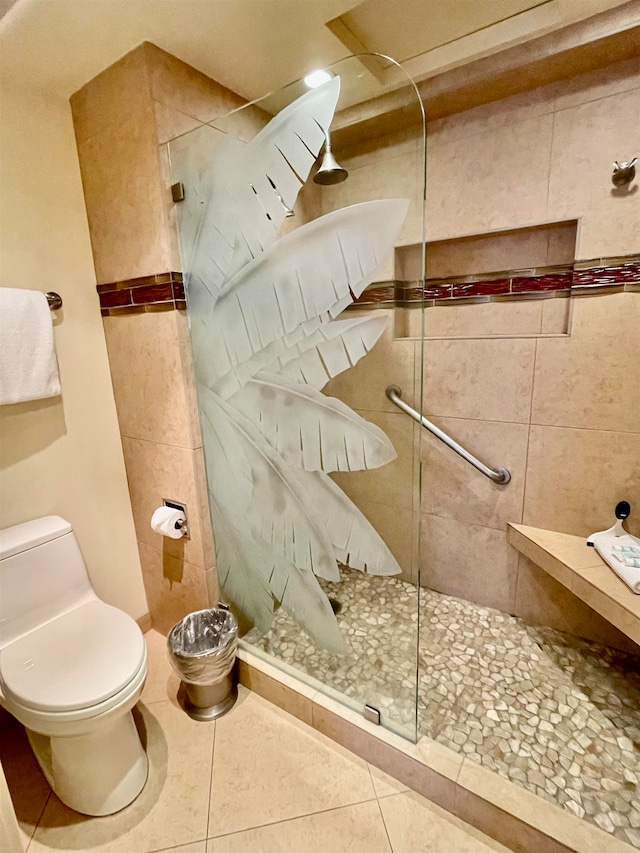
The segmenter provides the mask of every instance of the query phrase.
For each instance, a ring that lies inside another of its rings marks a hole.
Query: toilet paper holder
[[[178,501],[163,499],[163,505],[180,511],[184,515],[184,520],[180,523],[175,524],[176,529],[181,531],[183,537],[189,538],[189,534],[187,518],[187,512],[186,505]]]

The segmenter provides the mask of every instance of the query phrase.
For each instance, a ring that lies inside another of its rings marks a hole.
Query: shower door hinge
[[[182,182],[178,182],[171,185],[171,190],[172,198],[173,202],[179,202],[185,199],[185,191],[184,186]]]
[[[365,704],[363,715],[366,720],[376,725],[380,725],[381,721],[380,716],[380,711],[376,708],[368,704]]]

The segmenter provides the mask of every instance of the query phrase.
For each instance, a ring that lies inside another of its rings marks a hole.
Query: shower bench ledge
[[[586,545],[586,538],[518,524],[508,523],[507,528],[507,541],[517,550],[549,574],[636,643],[640,645],[640,596],[633,593],[606,564],[595,550]]]

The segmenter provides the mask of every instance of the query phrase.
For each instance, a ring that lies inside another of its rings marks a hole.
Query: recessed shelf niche
[[[426,338],[532,337],[569,334],[571,276],[575,254],[577,220],[569,220],[510,230],[506,230],[426,243],[426,264],[424,331]],[[395,253],[396,292],[406,294],[406,299],[398,299],[396,303],[395,332],[397,337],[421,337],[422,317],[419,284],[422,272],[422,246],[417,244],[397,247]]]

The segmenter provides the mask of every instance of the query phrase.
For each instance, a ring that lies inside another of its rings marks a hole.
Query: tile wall
[[[505,488],[491,483],[429,434],[422,434],[423,502],[418,501],[415,470],[411,483],[398,466],[375,472],[376,482],[363,507],[378,518],[387,518],[388,545],[399,552],[411,527],[421,532],[421,583],[436,590],[460,596],[563,630],[625,646],[621,635],[507,544],[504,529],[508,520],[584,536],[610,526],[616,501],[628,499],[634,508],[629,529],[640,533],[640,295],[637,291],[573,297],[570,337],[506,339],[428,340],[424,346],[424,414],[491,465],[509,467],[513,481]],[[612,160],[636,156],[640,150],[640,59],[630,59],[592,73],[435,121],[428,128],[427,189],[427,237],[435,242],[547,222],[578,220],[575,258],[579,261],[640,253],[640,192],[615,193],[610,180]],[[394,435],[412,428],[383,395],[388,383],[416,389],[409,365],[420,368],[421,346],[389,335],[366,359],[328,385],[325,391],[353,404],[370,420],[398,419]],[[566,311],[567,300],[552,299],[510,306],[500,302],[441,309],[438,334],[483,334],[488,329],[529,333],[533,321],[541,331],[563,332],[566,318],[552,318],[549,304]],[[351,174],[346,184],[375,185],[382,195],[393,194],[393,180],[387,188],[382,176],[386,160],[390,177],[403,167],[415,174],[415,152],[405,134],[383,140],[350,158],[335,153]],[[447,276],[477,261],[479,271],[510,268],[506,255],[486,265],[486,249],[470,240],[457,256],[452,248],[434,258],[433,275]],[[358,503],[363,497],[361,485],[346,477],[341,485]],[[318,202],[322,211],[343,205],[339,186],[330,201]],[[408,391],[406,401],[418,407],[418,396]],[[416,219],[405,226],[406,234],[418,227]],[[519,316],[532,310],[547,316]]]
[[[164,633],[186,613],[218,601],[218,589],[206,494],[204,466],[193,379],[181,273],[181,267],[170,187],[165,141],[242,104],[240,98],[153,45],[145,43],[87,84],[71,101],[105,333],[147,600],[153,625]],[[190,539],[174,541],[152,532],[149,523],[151,514],[164,498],[182,501],[187,505]]]
[[[604,630],[615,645],[623,642],[590,611],[567,621],[554,603],[558,595],[505,541],[507,520],[584,535],[609,525],[613,504],[624,497],[640,508],[640,420],[632,398],[638,385],[640,298],[636,292],[573,299],[572,337],[555,339],[435,340],[426,342],[423,363],[418,343],[397,338],[392,308],[386,334],[369,356],[325,388],[387,431],[398,450],[398,460],[382,470],[336,477],[384,537],[410,579],[417,580],[417,530],[422,533],[421,583],[548,624],[601,638]],[[106,71],[72,98],[98,281],[102,295],[105,325],[148,598],[156,626],[162,630],[206,597],[207,577],[215,590],[212,543],[205,509],[204,474],[183,311],[180,290],[167,291],[164,305],[146,305],[134,295],[180,267],[169,182],[167,142],[240,104],[239,98],[148,43]],[[550,222],[578,222],[576,259],[640,253],[640,205],[637,194],[612,193],[611,162],[637,155],[640,100],[640,61],[632,58],[599,71],[438,120],[429,126],[427,200],[428,239],[438,241]],[[398,243],[406,246],[418,242],[421,231],[420,143],[413,133],[404,132],[339,155],[351,173],[348,181],[324,195],[315,185],[304,189],[300,202],[308,217],[367,198],[409,196],[412,208]],[[409,402],[416,402],[420,368],[424,369],[424,413],[492,464],[509,467],[514,478],[506,490],[494,485],[412,424],[383,394],[388,383],[400,384]],[[152,534],[146,519],[161,497],[183,499],[197,508],[192,540],[179,549]],[[549,331],[565,330],[567,315],[555,317],[545,301],[538,324]],[[449,275],[457,260],[448,249],[433,259],[435,275]],[[500,303],[472,307],[500,328]],[[423,460],[423,502],[418,499],[417,445]],[[388,258],[379,278],[394,278],[394,258]],[[470,240],[464,264],[474,264],[474,244]],[[564,246],[547,246],[555,259]],[[528,329],[531,317],[514,318]]]

